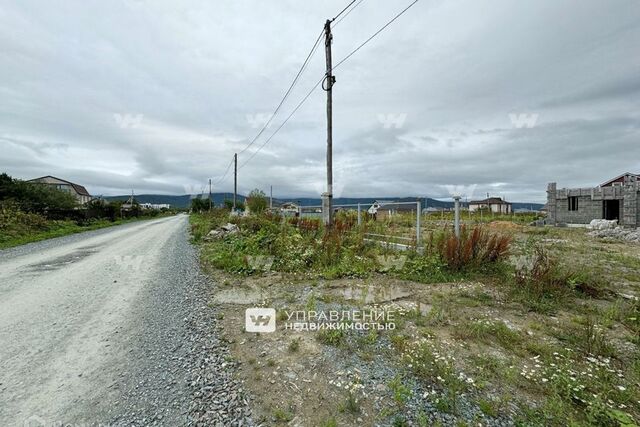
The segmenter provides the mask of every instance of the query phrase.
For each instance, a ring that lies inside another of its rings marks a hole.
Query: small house
[[[28,182],[46,185],[53,188],[70,193],[74,196],[79,204],[82,205],[90,201],[92,197],[84,186],[70,182],[66,180],[51,176],[45,176],[33,179],[26,181]]]
[[[503,200],[499,197],[489,197],[483,200],[469,201],[469,211],[474,212],[480,210],[487,210],[492,213],[499,214],[508,214],[512,213],[512,204]]]

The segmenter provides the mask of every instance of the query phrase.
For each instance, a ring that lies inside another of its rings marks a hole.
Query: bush
[[[264,192],[258,189],[253,189],[249,194],[246,200],[246,204],[249,209],[251,213],[259,214],[265,211],[267,206],[267,200],[266,196]]]
[[[28,213],[21,211],[16,202],[0,202],[0,242],[4,242],[20,236],[40,231],[44,231],[48,229],[49,224],[44,216],[33,213]]]
[[[78,206],[78,204],[74,196],[69,193],[54,188],[50,186],[14,179],[5,173],[0,174],[0,201],[11,201],[15,203],[21,211],[43,214],[54,211],[67,211],[72,210]]]
[[[204,199],[200,197],[195,198],[191,199],[191,203],[190,207],[193,212],[199,212],[208,211],[210,208],[210,200],[208,199]]]
[[[490,233],[479,226],[475,226],[469,233],[464,226],[458,239],[451,231],[446,232],[441,238],[437,246],[440,256],[443,261],[451,270],[456,271],[471,267],[479,267],[485,264],[497,262],[505,258],[508,254],[511,238],[508,236],[494,233]]]

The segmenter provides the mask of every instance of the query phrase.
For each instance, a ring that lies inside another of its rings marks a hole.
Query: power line
[[[343,19],[344,19],[356,8],[365,0],[359,0],[345,15],[338,20],[337,20],[333,26],[334,29]]]
[[[340,15],[346,11],[349,7],[354,4],[356,0],[353,0],[341,11],[332,19],[331,18],[331,22],[335,21]]]
[[[363,47],[391,24],[418,2],[420,0],[415,0],[404,9],[396,15],[382,27],[362,43],[350,53],[337,63],[332,69],[335,69],[348,59]]]
[[[240,169],[246,165],[259,151],[275,136],[302,105],[322,82],[323,82],[326,77],[326,73],[311,89],[302,100],[282,123],[269,137],[239,168]],[[331,68],[335,69],[352,56],[396,20],[420,0],[415,0],[395,16],[377,31]],[[357,5],[350,9],[353,10]]]
[[[274,118],[297,83],[300,77],[308,65],[309,61],[316,51],[324,33],[323,29],[318,36],[297,74],[274,111],[261,129],[248,145],[238,152],[238,154],[242,154],[254,144],[257,140],[269,126]],[[344,9],[333,18],[334,20],[340,16],[346,10],[357,1],[356,0],[352,0]],[[352,9],[344,16],[346,17],[353,9]]]
[[[282,128],[304,103],[317,88],[324,79],[324,77],[318,81],[305,96],[297,105],[294,109],[289,115],[281,124],[263,143],[256,151],[252,153],[250,157],[238,168],[242,169],[249,161],[253,159],[257,153],[261,151],[261,150],[278,132]]]
[[[221,178],[214,183],[213,184],[214,186],[219,184],[222,183],[230,169],[232,162],[233,164],[234,159],[232,158],[225,171]]]
[[[306,58],[291,84],[285,93],[283,97],[269,118],[264,125],[250,143],[240,151],[237,153],[241,154],[251,147],[269,126],[273,119],[280,109],[297,83],[301,75],[307,66],[311,58],[317,49],[323,33],[322,31],[314,43],[312,48],[309,52]]]

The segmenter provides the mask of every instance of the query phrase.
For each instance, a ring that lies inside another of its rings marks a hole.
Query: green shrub
[[[334,329],[335,330],[325,329],[321,329],[316,335],[317,340],[322,343],[326,345],[340,346],[344,341],[346,335],[344,330],[340,330]]]

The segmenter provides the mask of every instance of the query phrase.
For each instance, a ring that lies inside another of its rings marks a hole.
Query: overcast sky
[[[334,71],[334,163],[335,197],[409,196],[449,197],[453,190],[475,199],[488,193],[515,201],[544,202],[547,182],[556,181],[560,187],[595,185],[627,171],[640,173],[640,2],[636,0],[422,0]],[[22,179],[52,175],[85,185],[92,194],[155,193],[176,194],[199,193],[209,178],[219,182],[234,153],[245,148],[282,97],[327,20],[343,8],[348,0],[182,0],[39,1],[0,0],[0,170]],[[325,186],[326,94],[318,88],[274,138],[239,171],[239,191],[274,188],[274,196],[319,196]],[[334,28],[334,65],[411,1],[365,0]],[[324,73],[324,54],[322,45],[284,106],[257,143],[239,156],[240,166],[262,144]],[[233,177],[231,172],[213,191],[232,191]]]

